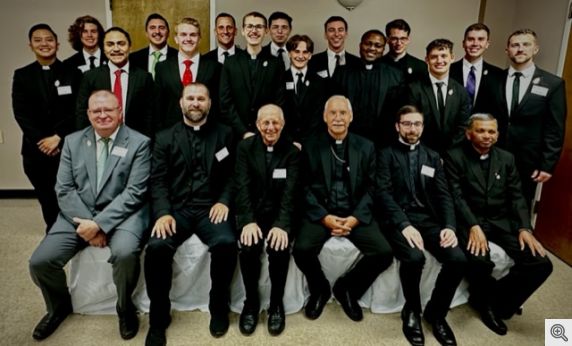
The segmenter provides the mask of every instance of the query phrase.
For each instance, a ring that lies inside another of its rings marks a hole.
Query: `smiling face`
[[[300,70],[301,70],[307,66],[309,61],[312,57],[312,53],[308,50],[306,42],[300,41],[297,46],[297,47],[289,51],[289,55],[292,66]]]
[[[447,75],[449,71],[450,65],[454,58],[452,52],[447,48],[440,47],[431,50],[427,56],[425,60],[429,68],[429,72],[437,79],[441,79]]]
[[[372,33],[368,35],[361,41],[359,46],[360,50],[360,57],[365,61],[369,63],[373,62],[378,59],[382,57],[384,51],[385,45],[385,38],[378,34]]]
[[[342,96],[333,96],[327,101],[323,115],[323,118],[327,125],[328,131],[333,138],[342,139],[346,137],[349,129],[349,126],[353,119],[353,114],[348,103],[350,101]]]
[[[283,128],[285,123],[282,111],[278,106],[272,105],[266,105],[261,108],[258,113],[256,124],[258,130],[260,134],[265,145],[270,146],[274,145],[279,139]]]
[[[85,50],[89,51],[93,50],[97,48],[99,36],[98,32],[98,28],[96,24],[90,23],[85,23],[82,30],[80,38],[82,44]]]
[[[513,67],[521,69],[525,68],[533,64],[533,58],[535,57],[539,50],[535,37],[531,34],[519,34],[513,36],[509,39],[506,51],[511,64]]]
[[[498,126],[496,120],[474,120],[471,125],[466,131],[466,135],[467,139],[471,142],[473,146],[479,153],[484,154],[488,153],[492,147],[498,140]]]
[[[231,48],[234,44],[234,42],[237,30],[232,18],[228,17],[219,17],[216,22],[215,31],[216,36],[218,45],[226,49]]]
[[[327,24],[325,33],[325,37],[328,42],[328,47],[333,51],[337,53],[343,51],[345,43],[345,39],[347,35],[347,31],[344,22],[340,21],[334,21]]]
[[[104,40],[104,52],[109,61],[118,67],[123,67],[128,61],[130,46],[129,42],[127,38],[122,32],[116,31],[110,31],[105,35]]]
[[[56,55],[59,44],[57,40],[53,34],[49,30],[43,29],[38,29],[33,32],[30,40],[29,45],[38,60],[52,60],[56,58]]]
[[[267,32],[267,30],[264,19],[259,17],[251,16],[247,16],[244,20],[242,31],[242,35],[245,37],[246,41],[249,46],[260,46]]]
[[[200,35],[200,29],[194,25],[185,23],[182,23],[177,25],[175,40],[179,47],[179,51],[188,57],[191,58],[197,54],[198,54],[198,49],[201,36]]]
[[[88,117],[91,124],[95,131],[102,137],[108,138],[122,123],[122,111],[114,94],[108,91],[100,91],[95,93],[89,98],[88,105]]]
[[[190,84],[184,88],[182,96],[180,100],[180,104],[184,117],[184,122],[190,126],[199,126],[205,123],[211,106],[211,101],[208,90],[204,85],[198,84]]]
[[[463,41],[463,47],[465,51],[465,58],[470,62],[476,61],[478,59],[483,56],[484,52],[488,49],[489,45],[488,33],[484,30],[473,30],[468,32]]]
[[[157,49],[161,49],[167,44],[167,40],[169,35],[169,30],[167,24],[161,19],[151,19],[148,23],[146,29],[146,35],[150,43]]]

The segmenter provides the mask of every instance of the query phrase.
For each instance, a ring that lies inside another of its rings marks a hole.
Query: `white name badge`
[[[323,70],[316,73],[322,78],[327,78],[328,76],[328,72],[327,70]]]
[[[78,66],[78,69],[83,73],[87,72],[90,69],[88,65],[80,65],[82,66]]]
[[[116,147],[113,147],[111,154],[116,156],[123,157],[127,154],[127,148],[115,146]]]
[[[431,167],[424,165],[422,165],[421,174],[429,177],[433,178],[435,173],[435,169]]]
[[[57,90],[59,96],[65,95],[69,95],[72,94],[72,90],[71,86],[59,86],[58,85]]]
[[[534,85],[533,85],[531,89],[531,93],[544,97],[547,96],[548,90],[548,88],[542,86]]]
[[[215,156],[218,162],[220,162],[228,156],[229,156],[229,152],[227,148],[225,147],[224,147],[215,154]]]
[[[274,179],[285,179],[287,176],[287,170],[283,168],[276,168],[278,169],[274,169],[272,177]]]
[[[294,83],[292,82],[286,82],[286,90],[294,90]]]

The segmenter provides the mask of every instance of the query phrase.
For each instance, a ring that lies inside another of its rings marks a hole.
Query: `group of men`
[[[486,326],[501,336],[508,332],[503,319],[509,319],[549,275],[553,267],[532,232],[529,210],[536,183],[550,180],[562,148],[566,110],[563,81],[533,64],[538,48],[536,34],[530,30],[515,31],[507,40],[510,68],[504,71],[483,61],[491,33],[483,23],[468,26],[463,42],[465,57],[453,64],[453,42],[443,38],[428,43],[424,62],[406,53],[411,29],[402,18],[389,22],[385,31],[369,30],[361,37],[359,58],[344,50],[349,27],[343,17],[330,17],[323,26],[328,49],[314,55],[314,42],[306,35],[291,35],[293,18],[279,11],[267,18],[258,11],[244,15],[241,29],[247,45],[242,50],[233,43],[237,30],[233,16],[222,12],[215,19],[218,48],[204,55],[199,54],[200,23],[192,17],[181,18],[174,30],[178,50],[168,46],[169,24],[160,14],[151,14],[144,25],[150,45],[130,55],[130,34],[116,26],[105,31],[93,16],[79,17],[69,30],[71,44],[79,52],[62,63],[57,59],[58,37],[46,23],[33,26],[28,37],[37,61],[15,72],[13,86],[13,112],[24,133],[23,146],[24,169],[37,192],[47,227],[46,235],[30,259],[30,273],[42,291],[48,312],[33,331],[35,340],[48,338],[73,310],[63,268],[76,253],[87,246],[108,247],[118,296],[117,308],[121,338],[135,337],[140,324],[131,297],[139,276],[139,256],[146,245],[144,271],[150,303],[147,345],[164,345],[170,320],[170,294],[173,257],[178,247],[194,233],[208,246],[211,254],[210,333],[217,338],[225,334],[229,326],[230,285],[238,256],[246,294],[238,328],[246,336],[255,332],[261,307],[258,289],[261,251],[268,252],[271,292],[267,323],[270,335],[279,335],[285,328],[283,296],[291,253],[307,280],[310,294],[304,313],[310,319],[318,318],[333,294],[352,321],[364,318],[358,300],[396,256],[406,303],[402,311],[403,333],[412,345],[424,345],[421,315],[428,321],[437,340],[444,345],[456,345],[456,339],[445,319],[457,286],[467,272],[471,301]],[[329,285],[317,256],[330,237],[346,237],[364,254],[350,271]],[[426,249],[443,264],[430,299],[423,311],[419,291]],[[498,281],[493,278],[488,240],[502,247],[515,262],[508,275]],[[272,42],[262,44],[268,31]],[[383,55],[387,40],[390,52]]]

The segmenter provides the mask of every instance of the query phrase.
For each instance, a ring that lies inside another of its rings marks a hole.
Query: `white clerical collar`
[[[412,144],[408,143],[403,140],[401,136],[399,136],[399,142],[407,146],[408,146],[410,151],[414,151],[420,143],[419,139],[416,143]]]
[[[274,151],[274,147],[272,146],[267,146],[266,148],[267,152],[272,153]]]

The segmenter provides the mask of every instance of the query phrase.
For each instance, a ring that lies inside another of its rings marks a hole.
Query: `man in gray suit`
[[[29,263],[31,276],[35,284],[41,288],[48,312],[34,329],[33,338],[37,340],[45,339],[53,333],[64,319],[73,311],[63,267],[76,253],[87,246],[110,247],[111,253],[109,260],[113,267],[113,280],[117,288],[118,298],[117,306],[121,338],[131,339],[137,334],[139,323],[131,297],[137,283],[140,270],[141,239],[148,225],[149,213],[145,200],[150,169],[150,139],[122,125],[122,111],[114,94],[105,90],[94,91],[89,100],[88,116],[91,126],[66,137],[57,177],[56,190],[60,212],[55,223],[33,254]]]

